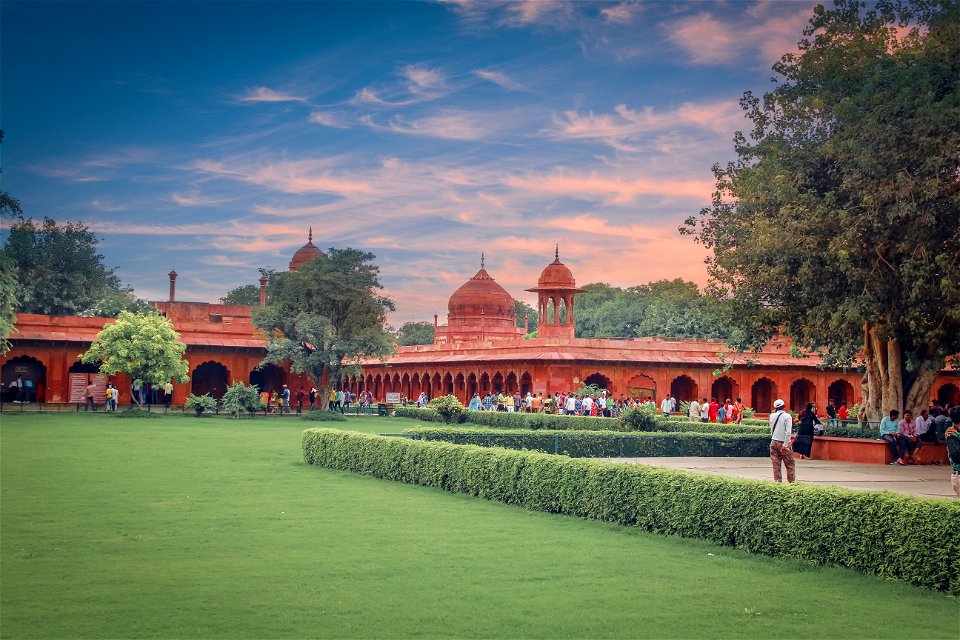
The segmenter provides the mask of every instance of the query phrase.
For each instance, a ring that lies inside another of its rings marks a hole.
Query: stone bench
[[[879,439],[849,438],[818,436],[813,440],[812,458],[816,460],[838,461],[869,464],[888,464],[895,460],[886,441]],[[922,464],[934,464],[938,462],[943,465],[949,464],[945,443],[934,444],[928,443],[923,443],[923,447],[914,453],[917,459]]]

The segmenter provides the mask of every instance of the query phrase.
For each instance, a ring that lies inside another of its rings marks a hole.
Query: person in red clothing
[[[837,418],[841,421],[841,425],[848,417],[848,411],[845,402],[842,402],[840,407],[837,413]]]
[[[716,398],[711,398],[709,406],[709,419],[711,423],[716,423],[719,408],[719,404]]]
[[[297,414],[303,413],[302,412],[303,405],[306,394],[305,388],[302,384],[296,394]]]

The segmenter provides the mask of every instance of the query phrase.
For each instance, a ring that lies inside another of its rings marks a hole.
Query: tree
[[[433,322],[421,321],[403,323],[396,333],[396,345],[402,346],[434,344],[434,327]]]
[[[127,311],[133,313],[146,313],[152,309],[148,302],[135,296],[132,288],[111,288],[106,290],[101,297],[90,307],[83,311],[78,315],[89,317],[115,317],[122,311]]]
[[[122,290],[119,279],[114,272],[103,265],[103,256],[96,251],[97,237],[80,222],[67,222],[61,225],[46,217],[42,224],[21,217],[10,226],[10,233],[2,252],[14,262],[18,284],[18,311],[22,313],[36,313],[54,315],[75,315],[96,305],[108,290]]]
[[[5,354],[10,349],[10,344],[7,338],[15,329],[16,317],[15,309],[17,304],[16,295],[17,285],[16,272],[11,260],[6,256],[0,253],[0,355]]]
[[[778,333],[790,337],[797,347],[818,353],[830,365],[860,364],[865,372],[861,417],[875,421],[890,409],[919,409],[928,403],[934,379],[948,357],[960,351],[960,155],[960,4],[952,0],[904,2],[882,1],[865,12],[856,0],[839,0],[831,11],[817,6],[800,42],[798,55],[786,54],[774,67],[779,85],[760,99],[747,92],[740,101],[754,127],[748,137],[740,132],[733,138],[738,161],[713,168],[718,183],[712,204],[682,228],[714,251],[707,266],[717,293],[726,299],[740,332],[735,347],[757,349]]]
[[[516,322],[516,327],[522,327],[527,326],[528,333],[532,333],[538,330],[538,312],[528,304],[514,298]]]
[[[348,248],[333,249],[294,272],[275,273],[268,284],[269,305],[253,309],[253,324],[268,337],[267,352],[264,363],[280,363],[288,360],[293,372],[309,374],[325,398],[341,376],[359,372],[359,361],[366,357],[383,357],[392,352],[392,336],[384,330],[385,313],[394,309],[393,301],[380,294],[379,269],[371,263],[374,254]]]
[[[137,379],[157,385],[162,385],[174,379],[182,383],[188,380],[189,363],[183,358],[186,347],[175,330],[171,321],[155,312],[135,314],[123,310],[114,322],[105,325],[87,351],[80,358],[82,362],[90,364],[100,362],[100,374],[113,375],[123,371],[132,382]]]
[[[228,305],[235,305],[258,306],[260,302],[260,287],[251,284],[247,284],[233,289],[224,296],[220,298],[220,303]]]

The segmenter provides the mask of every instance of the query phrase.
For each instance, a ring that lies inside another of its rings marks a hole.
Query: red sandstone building
[[[366,388],[380,401],[393,392],[415,399],[422,390],[431,397],[452,393],[465,402],[475,393],[500,390],[553,394],[576,389],[581,382],[604,387],[616,396],[648,397],[657,401],[667,393],[682,401],[701,397],[739,398],[762,414],[770,411],[774,399],[782,396],[795,411],[811,400],[823,408],[829,400],[852,404],[862,400],[861,377],[856,371],[821,368],[818,358],[796,359],[789,354],[789,345],[770,345],[760,353],[747,356],[732,354],[720,340],[649,338],[625,339],[575,339],[576,295],[581,292],[570,269],[558,257],[541,272],[537,286],[527,290],[538,294],[538,338],[524,339],[525,330],[517,326],[512,295],[500,286],[480,263],[482,268],[449,298],[447,325],[436,323],[434,344],[399,348],[389,359],[364,361],[362,375],[342,380],[340,385],[356,393]],[[170,272],[170,301],[151,303],[172,322],[186,345],[192,381],[175,386],[173,403],[181,404],[189,393],[221,395],[229,383],[238,380],[269,390],[287,384],[294,390],[311,384],[307,377],[291,374],[287,366],[257,368],[265,354],[264,340],[251,325],[250,307],[175,301],[175,272]],[[20,374],[34,381],[38,398],[46,402],[82,402],[76,392],[97,369],[78,360],[108,319],[20,314],[10,350],[0,361],[4,389]],[[960,404],[960,371],[943,371],[934,385],[933,398]],[[296,252],[289,266],[292,271],[323,253],[313,245],[311,233],[307,244]],[[129,380],[116,376],[122,403],[129,401]],[[726,363],[734,366],[716,376]],[[261,278],[261,303],[266,281]]]

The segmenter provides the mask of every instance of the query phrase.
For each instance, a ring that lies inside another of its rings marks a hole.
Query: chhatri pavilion
[[[789,343],[771,344],[757,354],[738,355],[726,348],[722,340],[662,338],[597,339],[575,338],[577,285],[571,269],[560,260],[558,251],[529,292],[537,293],[538,337],[530,339],[515,314],[514,296],[497,283],[481,259],[481,269],[450,295],[445,325],[435,316],[434,344],[400,347],[388,359],[363,361],[362,374],[339,381],[338,386],[356,393],[367,389],[382,402],[388,393],[416,398],[422,390],[432,397],[451,393],[467,403],[472,394],[498,390],[553,394],[576,389],[581,383],[594,384],[615,394],[658,401],[667,394],[681,401],[705,397],[738,398],[761,413],[770,412],[774,398],[783,397],[794,411],[810,400],[825,406],[828,400],[850,404],[862,400],[861,375],[855,371],[825,368],[817,357],[797,359],[790,354]],[[183,403],[189,393],[221,396],[229,383],[238,380],[267,390],[313,384],[304,376],[291,373],[288,365],[258,367],[265,354],[265,338],[252,326],[250,306],[177,301],[175,294],[176,271],[171,271],[169,300],[150,303],[170,320],[186,345],[191,381],[175,385],[173,403]],[[9,337],[12,347],[0,360],[3,388],[20,375],[34,382],[37,399],[50,403],[83,402],[82,391],[97,369],[78,360],[110,318],[18,314],[16,332]],[[933,387],[933,398],[960,404],[960,371],[944,370]],[[293,271],[324,253],[312,243],[312,229],[306,244],[293,255],[288,268]],[[121,403],[129,401],[130,381],[121,373],[110,380],[121,390]],[[261,277],[261,305],[265,302],[266,279]]]

